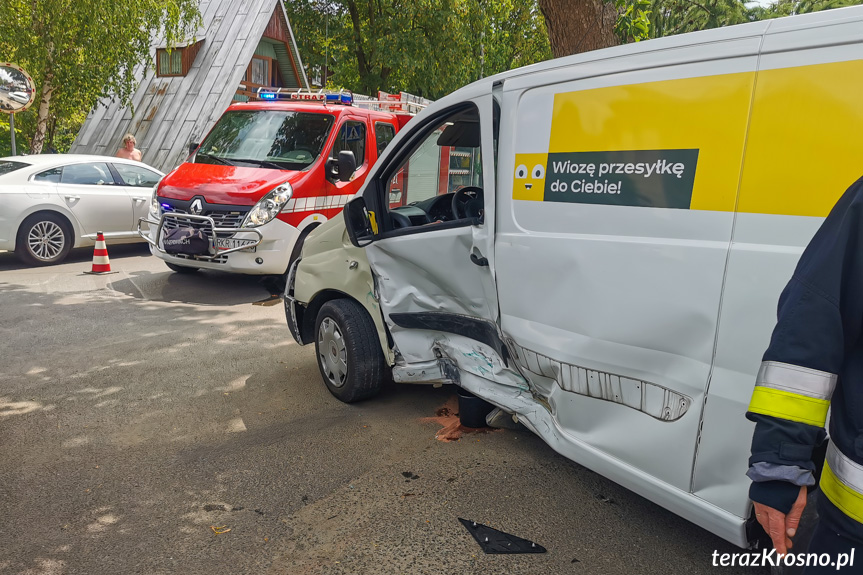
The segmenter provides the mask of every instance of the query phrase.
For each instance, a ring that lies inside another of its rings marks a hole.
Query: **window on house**
[[[166,50],[158,50],[158,63],[157,76],[174,76],[183,75],[182,56],[182,49],[178,48],[171,51],[170,53]]]
[[[252,61],[247,71],[246,79],[249,83],[261,86],[270,86],[270,75],[271,59],[259,57],[255,56]]]
[[[204,41],[205,40],[201,39],[193,44],[186,46],[180,46],[173,48],[170,52],[165,48],[158,48],[156,51],[156,75],[160,77],[165,76],[185,76],[189,71]]]

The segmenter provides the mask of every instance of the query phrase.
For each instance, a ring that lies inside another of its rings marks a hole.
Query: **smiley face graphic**
[[[548,157],[548,153],[534,153],[530,154],[515,154],[515,161],[516,167],[514,172],[513,199],[539,201],[543,201],[545,188],[546,168]]]

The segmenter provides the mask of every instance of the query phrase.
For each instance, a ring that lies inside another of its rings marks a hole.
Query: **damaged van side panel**
[[[394,354],[389,345],[369,263],[364,249],[353,246],[346,234],[342,212],[312,232],[304,246],[294,288],[295,299],[306,304],[306,311],[301,329],[311,335],[305,343],[312,341],[316,311],[325,300],[334,297],[349,297],[362,305],[374,322],[383,353],[388,365],[394,365]],[[338,286],[340,292],[333,294],[331,286]]]
[[[569,80],[533,77],[521,87],[518,81],[504,83],[503,108],[512,110],[513,122],[502,125],[501,140],[509,153],[500,156],[499,181],[502,191],[498,196],[498,225],[495,252],[501,326],[517,364],[563,434],[685,492],[689,492],[702,408],[711,368],[723,278],[731,237],[736,197],[760,39],[744,38],[723,43],[690,47],[685,55],[703,62],[688,65],[683,54],[673,50],[607,61],[609,72],[618,67],[628,71],[596,77],[576,65],[568,70]]]

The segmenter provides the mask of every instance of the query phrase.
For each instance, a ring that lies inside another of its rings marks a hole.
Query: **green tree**
[[[653,0],[651,8],[651,37],[659,37],[743,23],[759,19],[755,12],[747,7],[743,0]]]
[[[651,37],[660,37],[772,18],[780,17],[860,4],[862,0],[779,0],[765,6],[742,0],[651,0],[650,31]]]
[[[807,13],[836,8],[860,4],[862,0],[779,0],[770,4],[765,8],[754,7],[753,11],[761,19],[772,18]]]
[[[151,66],[153,55],[151,48],[153,38],[160,34],[170,46],[191,37],[200,22],[197,0],[137,0],[130,2],[106,0],[0,0],[0,55],[23,67],[33,78],[37,88],[37,95],[32,112],[16,115],[16,125],[20,118],[30,152],[40,154],[48,136],[62,134],[74,117],[90,110],[101,97],[116,98],[129,105],[137,85],[134,72],[138,66]]]
[[[568,0],[538,0],[547,27],[552,51],[555,57],[559,57],[613,46],[622,42],[639,41],[648,37],[649,26],[650,0],[579,0],[575,2]]]
[[[286,5],[306,64],[315,70],[327,68],[332,74],[328,86],[341,86],[373,96],[378,90],[390,92],[405,91],[435,99],[477,79],[511,68],[547,59],[551,56],[544,23],[535,1],[521,2],[514,0],[297,0]]]

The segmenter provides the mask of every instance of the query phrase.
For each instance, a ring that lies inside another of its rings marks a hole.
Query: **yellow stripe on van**
[[[825,217],[841,195],[863,172],[863,60],[848,61],[761,71],[756,73],[741,73],[634,84],[555,94],[548,154],[643,150],[699,150],[690,209],[754,213]],[[529,189],[514,188],[513,198],[543,201],[541,182]],[[518,154],[516,163],[527,165]]]
[[[735,206],[748,115],[755,73],[751,72],[635,84],[564,93],[555,95],[548,153],[641,150],[699,149],[698,161],[690,208],[702,210],[733,211]]]
[[[847,188],[863,174],[863,60],[760,71],[758,76],[738,208],[740,212],[824,217]]]

